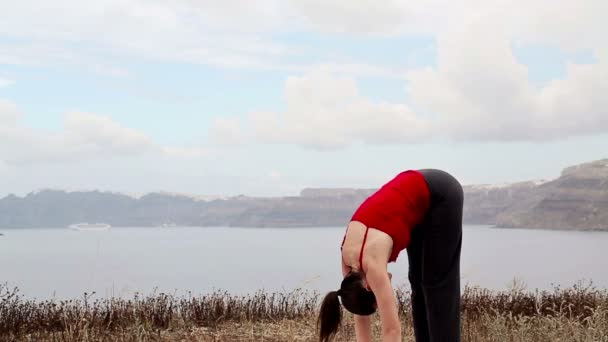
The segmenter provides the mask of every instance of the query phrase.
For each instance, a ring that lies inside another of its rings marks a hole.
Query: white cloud
[[[395,32],[401,27],[403,22],[406,18],[406,8],[403,1],[393,0],[378,1],[372,0],[360,0],[356,1],[342,0],[293,0],[288,1],[305,24],[325,32],[350,33],[360,33],[367,34],[372,33]]]
[[[130,71],[126,69],[110,65],[100,64],[91,64],[90,67],[92,71],[100,75],[112,77],[126,77],[131,75]]]
[[[259,141],[296,144],[316,148],[338,148],[354,143],[421,142],[438,137],[460,141],[471,140],[489,141],[546,140],[608,132],[608,46],[603,36],[608,30],[608,25],[603,18],[608,2],[594,0],[558,3],[541,0],[527,1],[520,6],[510,1],[491,1],[479,3],[472,0],[458,5],[437,1],[428,1],[429,9],[419,4],[395,3],[389,6],[402,7],[403,15],[414,15],[421,27],[437,37],[437,66],[405,71],[410,103],[374,103],[360,94],[354,80],[324,71],[309,71],[304,76],[288,78],[285,87],[287,107],[283,114],[259,111],[251,114],[247,123]],[[400,26],[396,23],[387,29],[392,14],[376,8],[376,3],[361,2],[354,4],[335,0],[326,2],[309,2],[296,4],[320,30],[341,31],[355,33],[361,28],[368,33],[415,32],[409,23]],[[568,64],[564,77],[539,88],[530,82],[528,67],[516,59],[512,47],[519,44],[538,44],[557,47],[566,51],[589,49],[594,50],[596,64]],[[438,18],[447,19],[435,28],[428,24]],[[370,14],[360,26],[356,25],[365,11]],[[429,16],[431,8],[438,9],[437,17]]]
[[[74,112],[66,115],[64,129],[59,132],[49,132],[39,131],[23,125],[19,121],[14,110],[16,106],[11,104],[9,108],[14,108],[8,111],[0,110],[0,130],[3,134],[0,138],[0,159],[7,163],[16,164],[28,164],[81,161],[81,160],[138,155],[150,151],[155,148],[151,140],[141,132],[121,126],[107,117],[86,113]]]
[[[606,28],[605,14],[608,10],[608,4],[603,0],[566,0],[562,1],[544,0],[462,0],[458,1],[446,0],[405,1],[399,0],[386,0],[382,1],[364,0],[355,2],[346,0],[287,0],[293,17],[300,18],[297,22],[306,29],[321,32],[339,32],[357,35],[361,34],[370,35],[436,35],[457,29],[481,18],[487,18],[487,24],[499,26],[505,29],[512,38],[528,42],[547,43],[564,48],[587,48],[604,44]]]
[[[151,139],[143,133],[131,128],[126,128],[111,119],[111,118],[94,114],[81,112],[74,112],[66,114],[65,127],[63,137],[67,146],[76,146],[85,153],[103,153],[125,155],[137,154],[145,152],[153,147],[153,143]]]
[[[0,87],[4,87],[12,85],[15,83],[13,80],[4,79],[0,78]]]
[[[279,171],[275,170],[273,170],[269,172],[269,177],[273,180],[280,180],[282,176],[282,175]]]
[[[192,159],[196,159],[213,155],[214,153],[213,149],[197,146],[167,146],[160,148],[164,155],[170,158],[191,160]]]
[[[486,22],[487,18],[440,36],[438,40],[438,65],[436,69],[428,68],[409,72],[407,77],[411,98],[418,108],[437,114],[441,118],[434,124],[441,135],[461,140],[541,140],[591,134],[608,131],[608,100],[604,95],[608,89],[608,60],[602,59],[595,65],[569,65],[564,79],[554,81],[542,88],[533,87],[529,81],[527,67],[516,60],[507,34],[500,28]]]
[[[608,3],[603,0],[586,0],[582,1],[570,0],[556,2],[549,0],[532,0],[528,1],[520,0],[519,6],[511,4],[507,1],[499,2],[500,6],[494,6],[493,11],[489,14],[497,26],[501,24],[509,27],[512,37],[525,42],[547,44],[569,50],[588,48],[594,49],[606,45],[605,37],[608,27],[604,14],[608,11]]]
[[[287,8],[284,0],[259,0],[254,2],[238,0],[225,0],[221,1],[211,0],[178,0],[171,3],[177,4],[183,13],[192,13],[202,18],[210,26],[216,29],[220,29],[235,32],[241,31],[245,32],[250,31],[270,31],[289,21],[293,17],[286,13]]]
[[[459,140],[500,140],[549,139],[566,135],[583,135],[606,131],[606,89],[608,62],[606,38],[608,3],[604,0],[563,1],[543,0],[465,0],[456,2],[445,0],[410,1],[280,0],[241,1],[183,0],[178,1],[108,0],[91,3],[63,0],[43,3],[24,0],[1,3],[0,8],[0,34],[13,39],[0,44],[0,62],[38,62],[48,60],[69,64],[78,63],[98,54],[154,60],[209,64],[220,67],[287,71],[300,77],[288,78],[284,89],[288,107],[281,113],[254,112],[246,122],[218,118],[211,133],[212,140],[221,144],[232,144],[251,134],[259,141],[298,144],[319,148],[336,148],[357,142],[378,143],[425,141],[434,134]],[[422,35],[436,38],[438,56],[437,67],[406,71],[351,61],[344,63],[333,61],[296,64],[288,62],[288,57],[302,53],[301,47],[279,42],[273,37],[275,32],[337,32],[354,35]],[[538,89],[530,83],[527,68],[514,57],[512,47],[517,44],[540,44],[570,51],[589,49],[595,52],[597,63],[590,65],[569,65],[565,77]],[[389,77],[402,74],[406,77],[411,103],[378,103],[360,94],[354,79],[347,75],[369,75]],[[125,70],[94,61],[90,63],[93,70],[124,76]],[[322,64],[331,71],[317,71]],[[429,112],[434,114],[432,122],[427,116]]]
[[[297,73],[305,72],[320,65],[333,65],[336,71],[365,76],[395,77],[399,70],[352,60],[347,62],[332,60],[319,51],[312,52],[303,44],[292,44],[274,37],[274,32],[300,32],[316,28],[318,21],[328,16],[337,20],[348,15],[340,12],[341,6],[331,6],[328,11],[316,9],[320,4],[292,1],[265,0],[246,2],[237,0],[223,1],[145,1],[133,0],[121,1],[101,0],[92,5],[76,1],[60,0],[42,5],[32,0],[0,3],[0,34],[13,38],[0,44],[0,63],[17,64],[57,64],[84,67],[103,75],[122,76],[130,72],[104,62],[104,57],[134,58],[150,60],[202,64],[223,68],[253,70],[279,70]],[[375,5],[373,12],[364,7],[356,7],[353,11],[370,21],[386,22],[385,18],[377,16],[393,12],[384,10],[385,6]],[[352,25],[346,25],[349,31]]]
[[[15,104],[9,101],[0,98],[0,128],[10,126],[14,126],[21,115],[17,108]]]
[[[325,70],[318,70],[299,77],[288,77],[285,86],[286,109],[283,113],[261,112],[252,112],[246,122],[251,129],[253,138],[258,141],[268,143],[289,143],[298,144],[318,149],[330,149],[348,146],[354,142],[381,143],[409,142],[418,141],[428,136],[430,128],[427,121],[416,117],[409,107],[404,104],[376,103],[360,95],[355,79],[344,76],[336,76]],[[227,133],[216,126],[211,135],[220,136]]]
[[[414,110],[406,103],[376,103],[360,95],[355,79],[335,75],[325,70],[314,71],[299,77],[288,77],[285,86],[286,111],[279,113],[258,111],[252,113],[241,124],[251,130],[244,130],[244,135],[252,134],[257,141],[268,143],[290,143],[317,149],[341,148],[359,142],[371,144],[427,142],[437,138],[465,141],[471,140],[486,141],[546,140],[608,132],[608,60],[603,49],[597,51],[598,64],[569,64],[564,78],[553,81],[541,88],[531,85],[527,67],[516,60],[507,34],[502,29],[471,25],[442,35],[438,40],[438,66],[407,72],[408,90]],[[216,126],[212,134],[230,136]],[[233,126],[242,126],[232,121]]]
[[[444,35],[438,39],[438,69],[427,68],[408,72],[408,87],[409,93],[416,106],[441,116],[439,125],[442,134],[456,137],[493,138],[503,130],[519,134],[528,134],[525,130],[533,120],[532,116],[536,113],[530,94],[532,90],[527,81],[527,69],[517,62],[510,49],[509,42],[500,30],[491,30],[487,28],[482,32],[478,31],[479,27],[468,27]]]
[[[346,0],[260,0],[253,2],[238,0],[223,1],[205,0],[152,1],[136,0],[117,1],[103,0],[92,3],[72,0],[58,0],[41,4],[38,0],[5,1],[0,6],[0,34],[22,41],[6,51],[0,45],[0,58],[16,62],[22,54],[35,59],[32,48],[44,53],[45,58],[64,58],[85,53],[74,47],[84,42],[89,47],[87,57],[92,57],[102,52],[164,60],[210,64],[220,66],[266,68],[275,68],[282,56],[293,54],[299,47],[277,42],[273,37],[274,32],[338,32],[356,35],[382,34],[397,35],[421,35],[433,36],[464,26],[480,17],[491,18],[487,22],[506,28],[510,37],[520,40],[556,44],[561,47],[588,47],[603,44],[606,26],[603,15],[608,9],[605,0],[567,0],[558,2],[551,0],[462,0],[457,2],[449,0],[406,1],[400,0],[360,0],[355,2]]]
[[[221,2],[206,2],[203,7],[197,2],[180,1],[174,2],[129,0],[125,1],[99,1],[92,5],[76,1],[60,0],[44,4],[33,1],[24,0],[23,2],[5,2],[0,5],[0,34],[17,39],[20,43],[5,43],[0,46],[4,62],[47,63],[66,63],[74,59],[80,62],[87,61],[92,57],[108,54],[157,60],[208,64],[218,66],[249,68],[262,68],[272,66],[272,59],[285,53],[287,48],[249,32],[268,20],[263,16],[247,25],[247,21],[241,20],[235,14],[242,12],[241,19],[252,16],[252,10],[259,6],[246,6]],[[78,49],[78,43],[86,43],[88,49]],[[100,68],[95,60],[92,64],[93,71]],[[104,71],[118,68],[103,66]]]
[[[240,121],[238,119],[228,118],[218,118],[214,120],[212,127],[210,131],[210,141],[218,145],[227,146],[231,146],[240,145],[248,139],[245,136],[246,133],[242,130]]]
[[[135,129],[124,127],[109,117],[85,112],[73,112],[66,114],[63,129],[58,132],[39,131],[24,125],[19,121],[21,116],[16,105],[8,101],[0,99],[0,161],[9,164],[27,164],[80,162],[93,159],[100,160],[115,158],[133,157],[147,155],[184,159],[193,159],[208,156],[209,152],[206,148],[195,146],[162,146],[157,144],[145,134]]]

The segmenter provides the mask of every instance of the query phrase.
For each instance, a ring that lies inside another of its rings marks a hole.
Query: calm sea
[[[79,297],[85,292],[95,291],[98,296],[130,296],[136,292],[168,291],[181,295],[190,291],[195,294],[223,289],[235,293],[250,293],[258,290],[279,291],[300,288],[322,291],[337,289],[341,278],[339,249],[344,228],[259,229],[255,228],[113,228],[108,231],[88,232],[65,229],[28,229],[0,230],[4,236],[0,236],[0,282],[19,287],[23,295],[40,298],[59,297]],[[595,286],[608,288],[608,233],[497,229],[481,226],[466,226],[464,232],[462,264],[462,283],[496,289],[506,289],[515,278],[530,288],[550,289],[554,285],[566,286],[592,280]],[[396,284],[407,284],[407,258],[404,251],[399,261],[389,266]]]

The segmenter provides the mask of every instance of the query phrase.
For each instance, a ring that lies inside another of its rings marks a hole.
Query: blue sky
[[[539,0],[514,2],[508,8],[499,0],[480,5],[465,0],[458,6],[437,0],[414,5],[399,1],[373,2],[261,1],[253,8],[235,0],[224,3],[179,1],[175,2],[101,1],[93,8],[74,1],[62,0],[41,9],[27,2],[0,5],[0,193],[24,194],[41,188],[92,189],[138,193],[161,190],[206,195],[293,195],[304,187],[377,187],[401,169],[436,167],[450,171],[464,183],[498,183],[555,177],[565,166],[607,157],[608,135],[608,47],[602,38],[608,28],[599,14],[604,4],[593,0],[559,4]],[[570,29],[561,27],[566,17]]]

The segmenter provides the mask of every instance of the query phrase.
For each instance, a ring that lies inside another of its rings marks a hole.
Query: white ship
[[[87,223],[79,223],[77,224],[73,224],[69,226],[70,229],[82,231],[104,231],[109,229],[112,227],[108,224],[102,223],[95,223],[91,224]]]

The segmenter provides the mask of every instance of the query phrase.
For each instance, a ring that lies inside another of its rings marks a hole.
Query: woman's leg
[[[429,339],[430,342],[460,342],[460,260],[462,240],[462,218],[463,196],[462,187],[453,177],[443,171],[431,170],[423,173],[429,184],[432,204],[421,231],[425,235],[422,239],[421,285],[425,300]]]
[[[413,230],[410,242],[407,250],[409,269],[408,276],[411,288],[411,298],[413,326],[416,342],[430,342],[426,305],[422,285],[423,235],[424,229],[423,225],[419,225]]]

